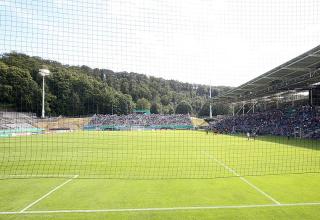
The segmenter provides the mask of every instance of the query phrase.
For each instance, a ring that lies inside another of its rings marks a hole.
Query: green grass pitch
[[[320,210],[320,142],[315,140],[291,139],[276,137],[259,137],[255,140],[248,140],[242,136],[214,135],[199,131],[152,131],[94,132],[76,132],[5,138],[0,138],[0,219],[158,219],[318,219]]]

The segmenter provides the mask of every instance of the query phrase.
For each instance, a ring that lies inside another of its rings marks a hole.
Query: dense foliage
[[[181,101],[177,106],[176,111],[177,114],[191,114],[192,112],[192,107],[189,103],[185,101]]]
[[[63,65],[55,61],[45,60],[38,57],[31,57],[26,54],[13,53],[3,54],[0,58],[0,102],[2,106],[10,106],[16,110],[35,112],[39,114],[41,110],[41,99],[42,77],[38,75],[38,70],[44,66],[50,70],[52,74],[46,78],[46,112],[51,115],[85,115],[97,113],[110,114],[126,114],[131,112],[135,108],[151,108],[151,112],[156,113],[172,114],[177,111],[184,112],[185,103],[189,104],[187,112],[197,116],[202,110],[204,105],[208,100],[209,86],[184,83],[178,81],[159,78],[136,73],[120,72],[115,72],[105,69],[93,69],[86,66],[73,66]],[[213,97],[231,88],[221,86],[219,87],[213,87]]]

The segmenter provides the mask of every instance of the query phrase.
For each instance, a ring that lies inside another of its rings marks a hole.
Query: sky
[[[167,79],[174,79],[185,82],[201,84],[238,86],[320,44],[320,0],[231,0],[227,1],[207,0],[50,0],[0,0],[0,53],[15,51],[58,61],[64,64],[75,65],[85,65],[95,68],[104,68],[116,71],[124,71],[142,73]]]

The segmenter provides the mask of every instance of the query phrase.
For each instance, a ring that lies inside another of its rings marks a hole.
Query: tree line
[[[130,113],[135,109],[147,109],[154,113],[171,114],[175,113],[182,114],[189,114],[197,116],[209,116],[209,105],[211,101],[208,96],[209,92],[209,86],[196,84],[185,83],[174,80],[164,80],[166,79],[130,72],[116,72],[106,69],[91,68],[87,66],[74,66],[64,65],[58,62],[50,60],[46,60],[39,57],[33,57],[19,53],[13,52],[0,55],[0,101],[1,107],[18,111],[28,112],[41,113],[42,78],[37,71],[42,68],[48,68],[51,72],[50,76],[46,77],[46,82],[45,86],[46,94],[46,101],[45,106],[47,115],[57,116],[60,115],[69,116],[99,114],[126,114]],[[213,115],[224,114],[229,111],[229,107],[221,103],[213,103]],[[230,87],[222,86],[212,87],[212,96],[215,96],[230,89]]]

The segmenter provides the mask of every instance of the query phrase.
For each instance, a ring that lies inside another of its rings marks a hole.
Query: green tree
[[[138,99],[136,104],[136,108],[139,109],[146,109],[150,110],[150,103],[147,99],[143,98],[139,99]]]
[[[153,114],[158,114],[162,113],[162,108],[161,104],[157,103],[152,103],[151,105],[150,112]]]
[[[175,111],[172,105],[166,105],[168,106],[163,106],[163,109],[162,110],[164,114],[174,114],[175,112]]]
[[[191,114],[192,110],[192,109],[191,105],[187,102],[185,101],[183,101],[179,103],[176,108],[176,114]]]
[[[5,70],[1,69],[1,90],[3,90],[4,97],[3,98],[7,101],[11,101],[15,106],[18,111],[29,111],[36,112],[40,113],[37,104],[40,100],[41,95],[41,91],[36,82],[32,78],[29,71],[16,67],[10,67]]]
[[[219,103],[215,102],[217,103],[212,103],[212,115],[215,116],[220,115],[224,115],[229,113],[230,109],[229,105],[223,103]],[[210,114],[210,102],[206,102],[203,106],[200,112],[199,111],[199,116],[208,117]]]
[[[132,112],[134,108],[134,102],[132,100],[131,96],[127,95],[125,95],[118,93],[116,96],[117,108],[114,109],[114,113],[117,114],[127,114],[132,113]]]
[[[0,98],[0,103],[5,104],[11,103],[14,101],[13,96],[13,88],[11,85],[10,86],[7,78],[8,76],[7,71],[9,67],[4,63],[0,61]]]
[[[191,105],[194,112],[196,115],[199,111],[200,113],[201,107],[202,109],[203,103],[204,101],[199,97],[194,97],[196,98],[192,99]]]
[[[229,113],[230,111],[230,106],[227,104],[215,102],[214,104],[213,102],[212,108],[212,112],[213,116],[220,115],[224,115]]]
[[[169,105],[170,103],[170,97],[168,95],[164,95],[161,97],[161,101],[162,105]]]
[[[39,74],[39,68],[45,66],[53,73],[46,80],[46,113],[53,115],[85,115],[97,113],[108,113],[127,114],[134,106],[134,102],[137,102],[137,108],[143,108],[150,109],[150,103],[158,103],[161,107],[161,112],[168,114],[172,113],[179,103],[183,102],[192,103],[193,114],[198,114],[208,94],[208,86],[204,85],[197,85],[154,77],[149,77],[145,75],[136,73],[120,72],[115,73],[111,70],[105,69],[91,68],[87,66],[67,66],[55,61],[43,59],[39,57],[31,57],[27,55],[14,52],[0,55],[0,105],[15,106],[18,111],[26,111],[37,112],[41,111],[41,98],[42,78]],[[231,87],[223,87],[212,87],[213,96],[219,93],[227,91]],[[155,111],[158,109],[154,106]]]

